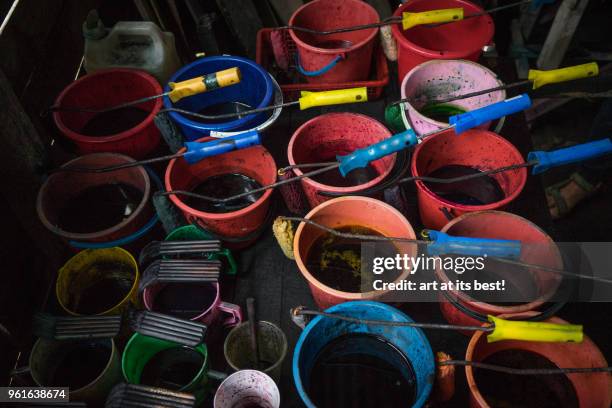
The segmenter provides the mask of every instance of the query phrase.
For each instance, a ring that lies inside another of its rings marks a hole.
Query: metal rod
[[[506,367],[492,364],[463,360],[447,360],[445,361],[438,362],[438,365],[443,366],[451,365],[456,366],[469,366],[482,369],[500,372],[508,374],[519,375],[548,375],[571,374],[603,372],[612,372],[612,367],[564,368],[538,369]]]

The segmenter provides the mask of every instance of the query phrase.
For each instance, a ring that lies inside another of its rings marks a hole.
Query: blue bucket
[[[169,82],[178,82],[237,66],[240,70],[242,75],[242,81],[238,84],[214,90],[185,98],[173,105],[168,97],[163,98],[164,108],[174,107],[194,112],[198,112],[207,107],[228,102],[239,102],[255,108],[267,107],[271,103],[275,90],[270,75],[261,67],[251,60],[234,56],[213,56],[199,59],[179,70],[170,78]],[[204,123],[191,120],[187,116],[174,112],[169,112],[170,117],[181,129],[185,138],[190,142],[209,135],[211,131],[223,132],[248,130],[256,127],[263,122],[270,116],[271,112],[263,112],[224,122]],[[169,91],[170,87],[166,86],[165,91]]]
[[[341,320],[317,316],[303,330],[294,350],[293,363],[293,374],[295,385],[302,400],[308,408],[317,408],[306,393],[308,386],[306,382],[313,367],[317,356],[324,346],[334,339],[342,335],[350,333],[368,333],[383,337],[398,348],[408,359],[413,367],[416,378],[416,398],[413,407],[418,408],[423,406],[429,397],[435,378],[435,365],[434,356],[430,345],[424,333],[419,328],[380,326],[351,323]],[[399,310],[382,303],[370,301],[352,301],[335,305],[325,311],[329,313],[336,313],[361,319],[381,320],[407,322],[414,321]],[[381,406],[385,406],[385,402],[381,400]],[[345,392],[344,389],[337,392]]]

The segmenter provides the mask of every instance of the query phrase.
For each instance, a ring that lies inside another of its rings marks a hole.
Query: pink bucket
[[[495,73],[483,66],[467,60],[433,60],[421,64],[415,67],[404,77],[401,87],[401,98],[411,98],[412,103],[405,103],[409,125],[416,133],[420,135],[448,127],[448,123],[426,116],[418,111],[430,104],[430,100],[443,99],[454,96],[470,93],[503,85]],[[443,104],[459,108],[464,111],[471,111],[504,100],[506,96],[505,89],[489,93],[458,100]],[[492,122],[488,122],[478,127],[487,130]]]

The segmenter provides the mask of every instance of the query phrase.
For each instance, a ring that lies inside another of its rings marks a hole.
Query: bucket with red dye
[[[318,116],[305,123],[295,131],[289,143],[288,150],[288,160],[290,165],[335,161],[337,155],[346,155],[357,149],[365,147],[381,141],[391,136],[391,132],[379,122],[364,115],[352,113],[331,113]],[[356,191],[372,187],[382,182],[391,171],[395,163],[395,154],[386,156],[371,163],[364,169],[355,169],[344,178],[337,169],[318,175],[301,179],[301,184],[307,199],[312,208],[331,198],[318,194],[322,191],[349,194]],[[296,168],[294,172],[296,176],[300,176],[306,171]]]
[[[448,130],[425,139],[415,150],[412,158],[411,169],[413,176],[426,176],[444,179],[468,176],[507,166],[525,163],[522,155],[510,142],[495,133],[474,128],[457,136],[453,130]],[[419,211],[422,223],[427,228],[439,230],[450,220],[467,212],[501,209],[509,205],[522,191],[526,182],[527,172],[525,168],[519,168],[498,173],[451,183],[416,182]]]
[[[277,169],[272,155],[260,145],[211,157],[194,164],[189,164],[182,158],[172,160],[166,169],[165,178],[166,190],[178,190],[187,191],[219,199],[225,198],[252,190],[275,182]],[[170,195],[170,199],[183,213],[187,221],[204,229],[219,237],[231,248],[239,248],[247,246],[254,241],[261,232],[266,221],[269,217],[272,189],[268,189],[262,192],[250,194],[244,197],[224,203],[214,202],[179,194]],[[209,140],[209,138],[202,138],[200,142]]]
[[[146,97],[161,94],[163,90],[155,78],[143,71],[128,69],[108,69],[84,76],[66,87],[57,98],[54,106],[59,109],[53,113],[54,122],[61,133],[75,144],[79,153],[111,152],[120,153],[139,159],[143,158],[152,153],[159,146],[161,139],[160,134],[154,122],[155,117],[162,107],[161,99],[156,99],[134,106],[125,107],[101,113],[79,112],[60,108],[104,109]]]
[[[410,70],[421,63],[434,59],[464,59],[477,61],[481,54],[483,47],[492,41],[494,33],[494,26],[493,19],[487,14],[471,18],[465,17],[483,12],[482,8],[466,0],[412,0],[405,3],[394,11],[394,16],[401,17],[403,12],[420,12],[441,9],[464,8],[464,20],[441,25],[419,25],[404,31],[401,26],[396,24],[392,26],[392,32],[398,47],[398,79],[400,83]]]
[[[325,35],[318,35],[296,30],[290,30],[290,34],[297,47],[297,61],[298,71],[311,83],[331,83],[361,81],[369,78],[373,50],[379,28],[368,29]],[[289,21],[289,26],[297,26],[320,31],[326,31],[380,22],[379,17],[375,9],[366,2],[358,0],[314,0],[304,5],[294,12]]]

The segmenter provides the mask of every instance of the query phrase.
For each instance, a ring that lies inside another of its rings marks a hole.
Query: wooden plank
[[[516,19],[511,21],[511,28],[512,46],[518,49],[522,49],[524,46],[524,41],[523,36],[521,32],[519,20]],[[515,59],[515,63],[517,74],[519,78],[527,78],[529,67],[529,63],[526,56],[517,56]]]
[[[538,69],[547,70],[559,68],[572,39],[576,29],[588,4],[588,0],[564,0],[559,8],[539,56],[537,62]]]

